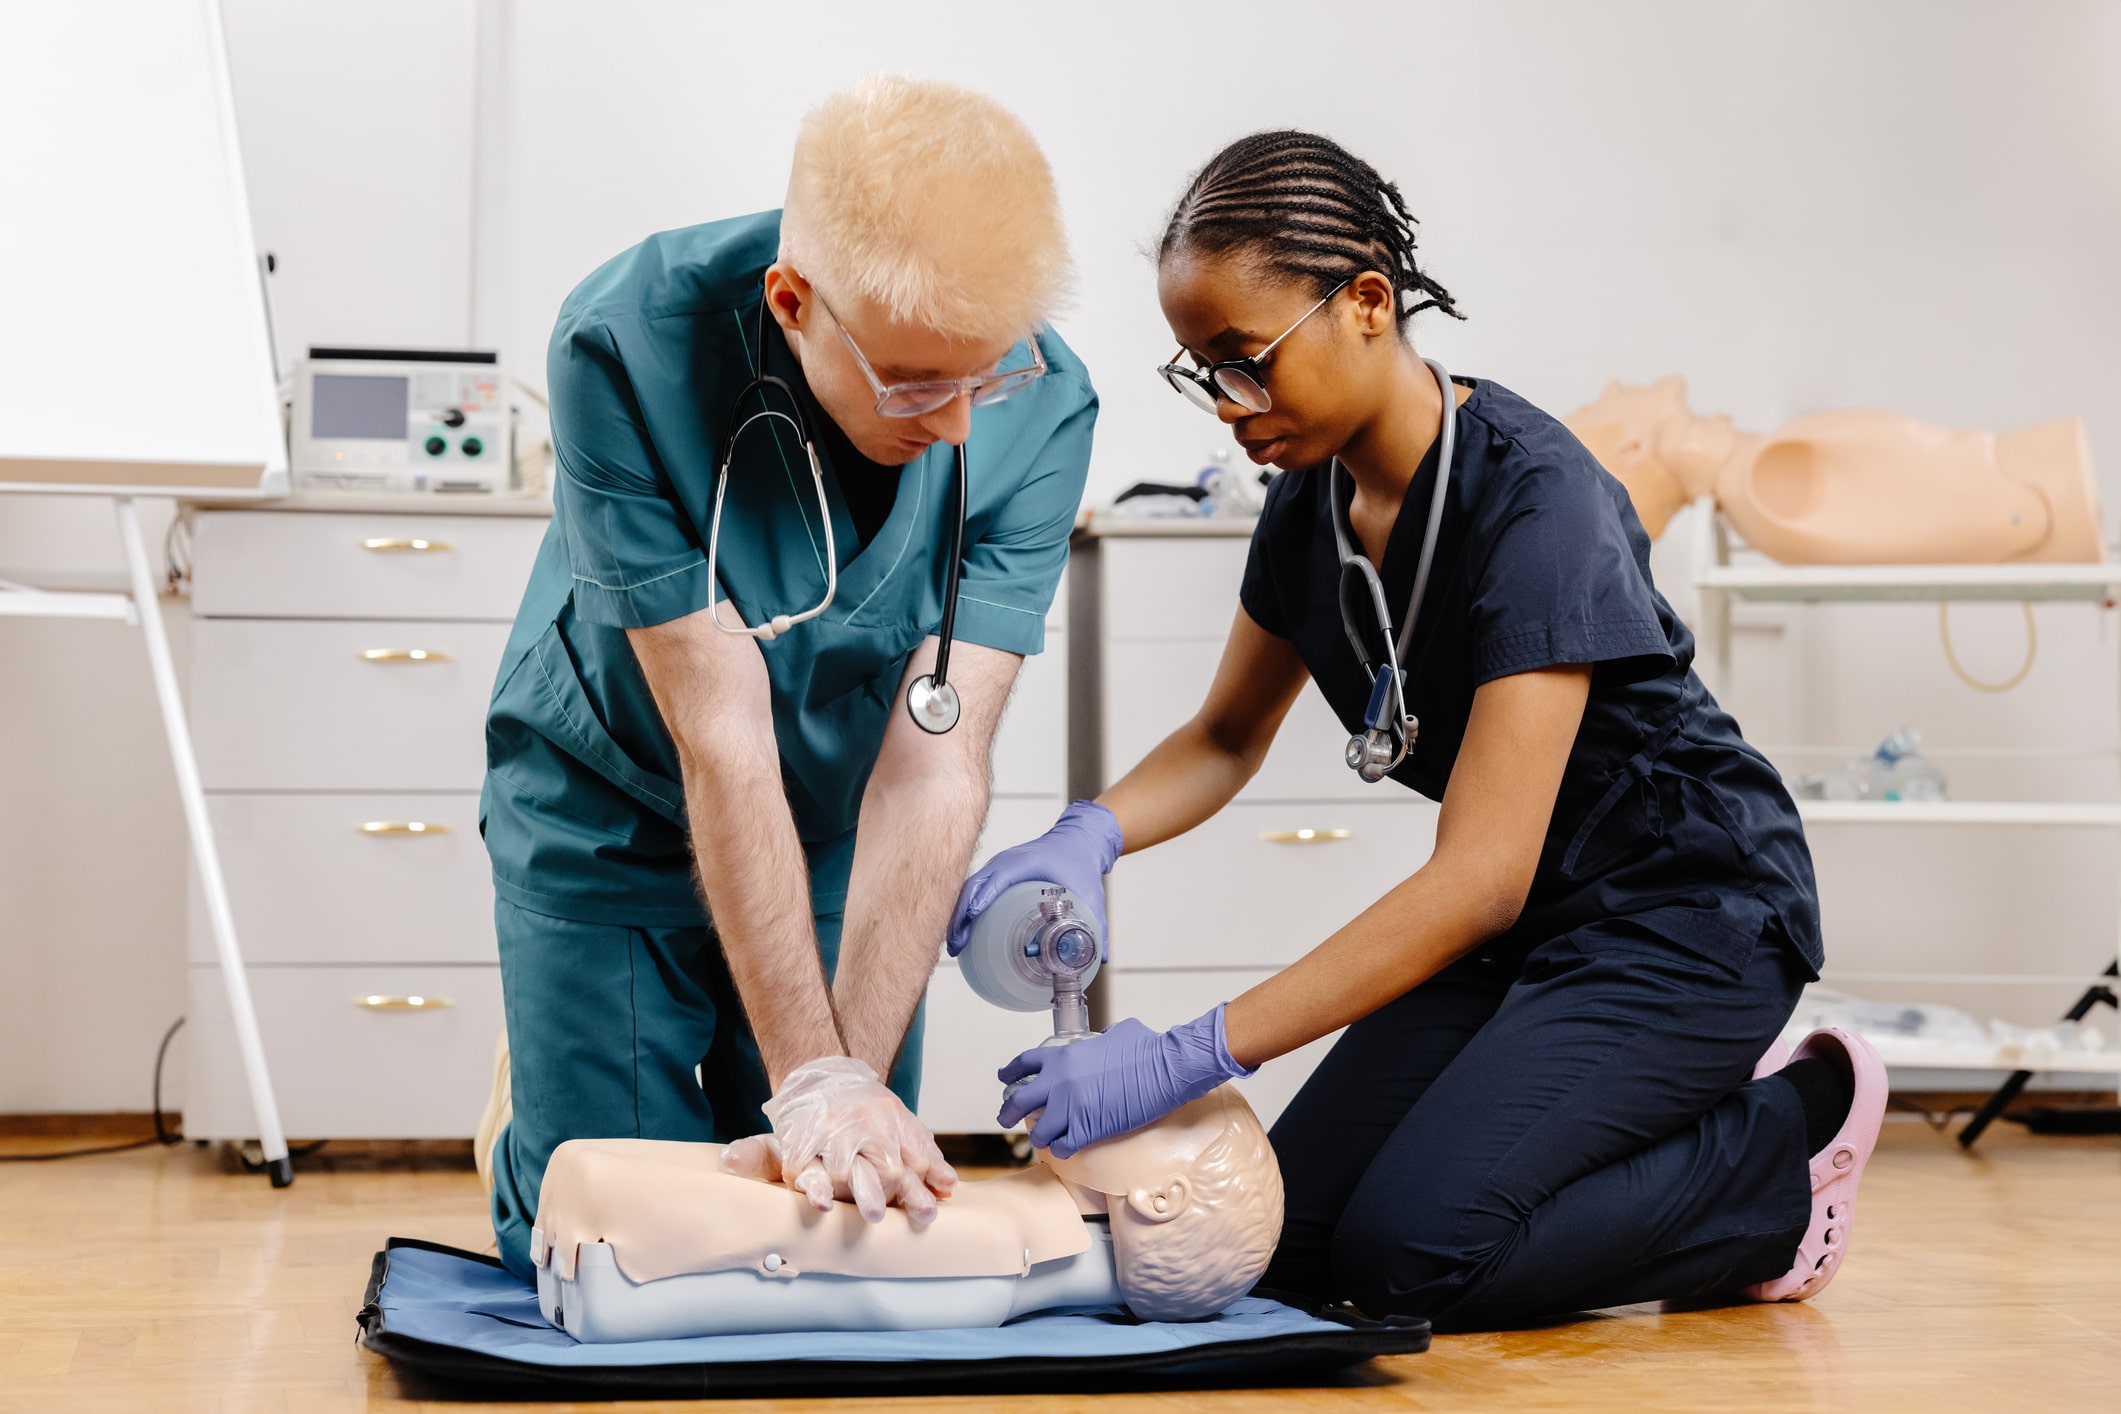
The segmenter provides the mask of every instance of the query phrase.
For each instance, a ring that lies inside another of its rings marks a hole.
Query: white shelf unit
[[[1697,669],[1712,691],[1722,695],[1731,683],[1732,608],[1736,602],[1800,604],[1907,602],[2079,602],[2112,608],[2121,596],[2121,562],[1933,565],[1787,566],[1764,560],[1733,561],[1731,533],[1711,500],[1695,502],[1694,585],[1699,598]],[[1897,802],[1799,800],[1797,809],[1807,824],[1890,827],[2009,826],[2121,830],[2121,802],[1989,801]],[[2121,1048],[2094,1053],[2060,1052],[2014,1045],[1937,1044],[1892,1037],[1873,1038],[1890,1069],[1987,1074],[2022,1069],[2075,1077],[2121,1076]],[[2103,960],[2086,968],[2083,985],[2094,985]],[[2121,956],[2121,918],[2117,918],[2117,956]],[[2121,863],[2121,836],[2116,836],[2117,863]]]

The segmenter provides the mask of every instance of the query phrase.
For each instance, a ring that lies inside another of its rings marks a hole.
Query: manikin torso
[[[2081,421],[2068,417],[2002,434],[1943,428],[1879,410],[1836,410],[1802,416],[1766,435],[1741,432],[1725,417],[1698,417],[1687,408],[1684,380],[1672,376],[1645,387],[1610,383],[1597,401],[1569,415],[1564,422],[1627,488],[1643,526],[1654,539],[1680,505],[1710,495],[1747,543],[1784,563],[1970,563],[2022,561],[2097,561],[2102,557],[2097,489]]]
[[[1031,1311],[1125,1303],[1144,1319],[1187,1319],[1211,1314],[1251,1287],[1272,1253],[1282,1220],[1279,1171],[1258,1119],[1227,1085],[1140,1130],[1006,1176],[961,1184],[931,1222],[917,1227],[898,1207],[871,1225],[847,1202],[821,1214],[789,1187],[724,1172],[719,1145],[630,1140],[573,1140],[556,1150],[546,1172],[532,1247],[545,1314],[582,1339],[996,1324]]]

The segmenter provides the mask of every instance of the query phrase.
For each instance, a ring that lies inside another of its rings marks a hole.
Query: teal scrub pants
[[[511,1058],[513,1117],[495,1143],[492,1215],[500,1257],[518,1277],[534,1281],[528,1242],[546,1166],[553,1149],[570,1138],[616,1138],[726,1142],[769,1129],[761,1108],[771,1091],[717,937],[711,927],[634,927],[565,920],[528,911],[504,900],[496,902],[496,924]],[[911,1108],[918,1098],[923,1017],[918,1011],[887,1084]],[[818,914],[815,926],[828,979],[836,966],[842,914]]]

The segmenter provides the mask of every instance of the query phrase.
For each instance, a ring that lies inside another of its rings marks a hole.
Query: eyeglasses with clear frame
[[[876,411],[889,418],[913,418],[935,412],[962,396],[968,396],[975,407],[990,406],[1015,394],[1046,374],[1049,369],[1034,333],[1025,335],[1033,362],[1026,366],[956,379],[921,380],[887,384],[881,380],[848,330],[813,286],[819,305],[825,309],[876,396]]]
[[[1265,386],[1265,365],[1277,346],[1353,281],[1350,276],[1326,294],[1256,355],[1214,362],[1203,368],[1190,368],[1176,361],[1187,354],[1182,345],[1173,361],[1156,369],[1167,383],[1199,409],[1214,415],[1223,397],[1252,413],[1265,413],[1274,403]]]

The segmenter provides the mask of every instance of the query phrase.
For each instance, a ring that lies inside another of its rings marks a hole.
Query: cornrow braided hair
[[[1174,208],[1158,248],[1159,260],[1180,248],[1214,254],[1241,251],[1257,255],[1269,269],[1310,284],[1320,298],[1355,275],[1372,270],[1388,275],[1399,289],[1395,307],[1401,324],[1425,308],[1463,320],[1449,292],[1418,266],[1415,256],[1418,221],[1409,213],[1397,185],[1327,137],[1296,130],[1258,132],[1231,143],[1200,169]]]

